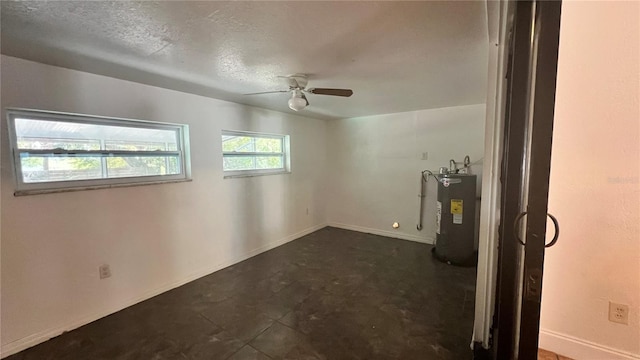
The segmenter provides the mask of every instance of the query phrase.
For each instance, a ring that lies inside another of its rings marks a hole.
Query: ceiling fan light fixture
[[[307,88],[307,76],[303,74],[293,74],[295,75],[283,76],[278,77],[287,79],[289,87],[289,90],[278,90],[244,94],[247,95],[254,95],[278,93],[284,93],[291,92],[291,97],[288,101],[289,108],[297,112],[309,106],[309,102],[306,95],[303,93],[318,95],[323,95],[343,97],[349,97],[353,95],[353,91],[350,89],[326,88]]]
[[[307,106],[307,102],[302,96],[301,92],[297,91],[294,91],[292,96],[289,100],[288,102],[289,108],[295,111],[299,111],[303,109]]]

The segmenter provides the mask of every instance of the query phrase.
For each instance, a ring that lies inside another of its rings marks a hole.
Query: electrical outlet
[[[306,215],[309,215],[309,209],[307,206],[306,211]]]
[[[111,277],[111,272],[110,267],[108,264],[104,264],[99,267],[99,275],[100,279],[105,279]]]
[[[421,160],[428,160],[428,152],[423,152],[421,155]]]
[[[609,302],[609,320],[612,322],[628,325],[629,319],[629,307],[628,305]]]

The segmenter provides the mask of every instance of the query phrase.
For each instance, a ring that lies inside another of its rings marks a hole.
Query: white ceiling
[[[310,106],[300,114],[322,118],[339,118],[481,103],[485,102],[488,46],[486,3],[482,1],[418,2],[173,2],[59,1],[41,2],[15,2],[1,1],[1,53],[31,60],[280,111],[287,111],[288,93],[252,96],[241,95],[250,92],[286,89],[286,83],[276,76],[297,73],[308,73],[310,87],[352,88],[354,93],[351,99],[309,94]]]

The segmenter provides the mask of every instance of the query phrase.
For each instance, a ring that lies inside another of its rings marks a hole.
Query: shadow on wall
[[[263,248],[270,239],[281,239],[291,227],[291,214],[289,214],[290,179],[291,175],[256,176],[252,177],[228,178],[221,181],[225,190],[224,211],[226,220],[231,226],[231,246],[229,250],[235,258]],[[267,124],[264,119],[273,117],[273,113],[259,108],[250,108],[233,104],[229,104],[241,112],[240,121],[225,130],[234,130],[285,134],[285,124],[281,118],[276,126],[272,123]],[[217,134],[216,141],[218,145],[217,153],[221,153],[221,146],[219,134]],[[222,177],[222,156],[220,155],[219,169]]]

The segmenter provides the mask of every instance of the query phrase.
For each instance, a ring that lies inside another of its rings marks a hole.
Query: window
[[[182,125],[133,120],[108,118],[38,111],[16,110],[7,110],[10,139],[17,185],[16,195],[58,191],[65,189],[82,189],[162,182],[172,182],[189,179],[188,126]]]
[[[222,130],[223,169],[225,177],[248,176],[285,173],[290,172],[289,147],[289,136],[271,134],[230,131]]]

